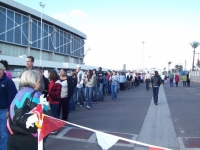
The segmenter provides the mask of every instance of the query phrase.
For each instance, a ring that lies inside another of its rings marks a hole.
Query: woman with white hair
[[[42,93],[37,90],[40,88],[40,84],[41,74],[39,71],[35,70],[25,70],[20,79],[20,80],[21,89],[20,90],[16,95],[10,106],[10,111],[9,122],[7,125],[10,132],[10,135],[8,141],[8,150],[17,150],[15,149],[24,150],[38,150],[38,146],[37,129],[35,133],[30,132],[28,129],[20,127],[15,121],[15,116],[25,105],[26,104],[30,102],[30,110],[31,110],[37,106],[40,102],[40,98],[41,94]],[[47,106],[43,105],[44,110],[47,111]]]

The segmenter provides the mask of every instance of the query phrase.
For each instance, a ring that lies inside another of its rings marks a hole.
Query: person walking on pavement
[[[153,90],[153,94],[154,104],[157,105],[158,103],[158,98],[159,88],[161,84],[161,78],[158,73],[158,71],[155,71],[155,74],[151,79],[152,86]]]
[[[9,115],[9,109],[10,105],[12,102],[14,98],[17,93],[17,90],[15,85],[13,81],[8,77],[7,77],[5,72],[4,72],[6,69],[2,63],[0,63],[0,97],[1,97],[0,102],[0,150],[6,150],[8,138],[9,136],[8,131],[6,125],[7,119]]]
[[[176,87],[178,87],[179,78],[178,74],[175,74],[175,79],[174,77],[175,81]]]
[[[145,76],[145,79],[144,79],[146,83],[146,90],[149,91],[150,83],[151,78],[151,74],[148,72],[150,71],[148,71]]]
[[[165,75],[163,74],[162,73],[161,78],[162,84],[164,84],[165,79]]]
[[[187,78],[187,86],[190,87],[190,76],[189,71],[186,76]]]
[[[169,76],[170,83],[170,87],[173,87],[174,74],[172,73],[170,73]]]
[[[186,85],[187,78],[185,74],[183,74],[181,78],[183,82],[183,87],[187,86]]]

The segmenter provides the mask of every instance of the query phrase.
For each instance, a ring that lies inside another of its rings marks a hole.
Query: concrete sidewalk
[[[138,137],[138,141],[153,145],[169,148],[174,150],[178,150],[180,149],[178,144],[176,134],[174,128],[173,121],[172,123],[171,115],[168,104],[165,94],[164,90],[163,85],[161,85],[159,90],[158,105],[155,105],[152,99],[143,124],[139,135]],[[136,145],[134,148],[134,150],[147,150],[150,148],[146,147],[141,147],[143,146]]]

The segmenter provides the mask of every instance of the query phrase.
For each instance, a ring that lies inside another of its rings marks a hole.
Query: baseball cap
[[[5,70],[5,68],[3,64],[1,62],[0,64],[0,68],[1,70]]]
[[[76,68],[81,68],[80,65],[77,65]]]

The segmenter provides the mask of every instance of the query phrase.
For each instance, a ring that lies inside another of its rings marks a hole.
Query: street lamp
[[[150,66],[149,70],[150,68],[151,70],[152,64],[152,56],[149,56]]]
[[[41,3],[43,2],[41,2],[39,3],[41,8],[42,8],[41,13],[41,31],[40,44],[40,68],[42,65],[42,13],[43,9],[45,6],[46,5]]]
[[[144,70],[144,43],[146,42],[142,41],[144,42],[140,42],[143,44],[143,65],[142,69]]]

